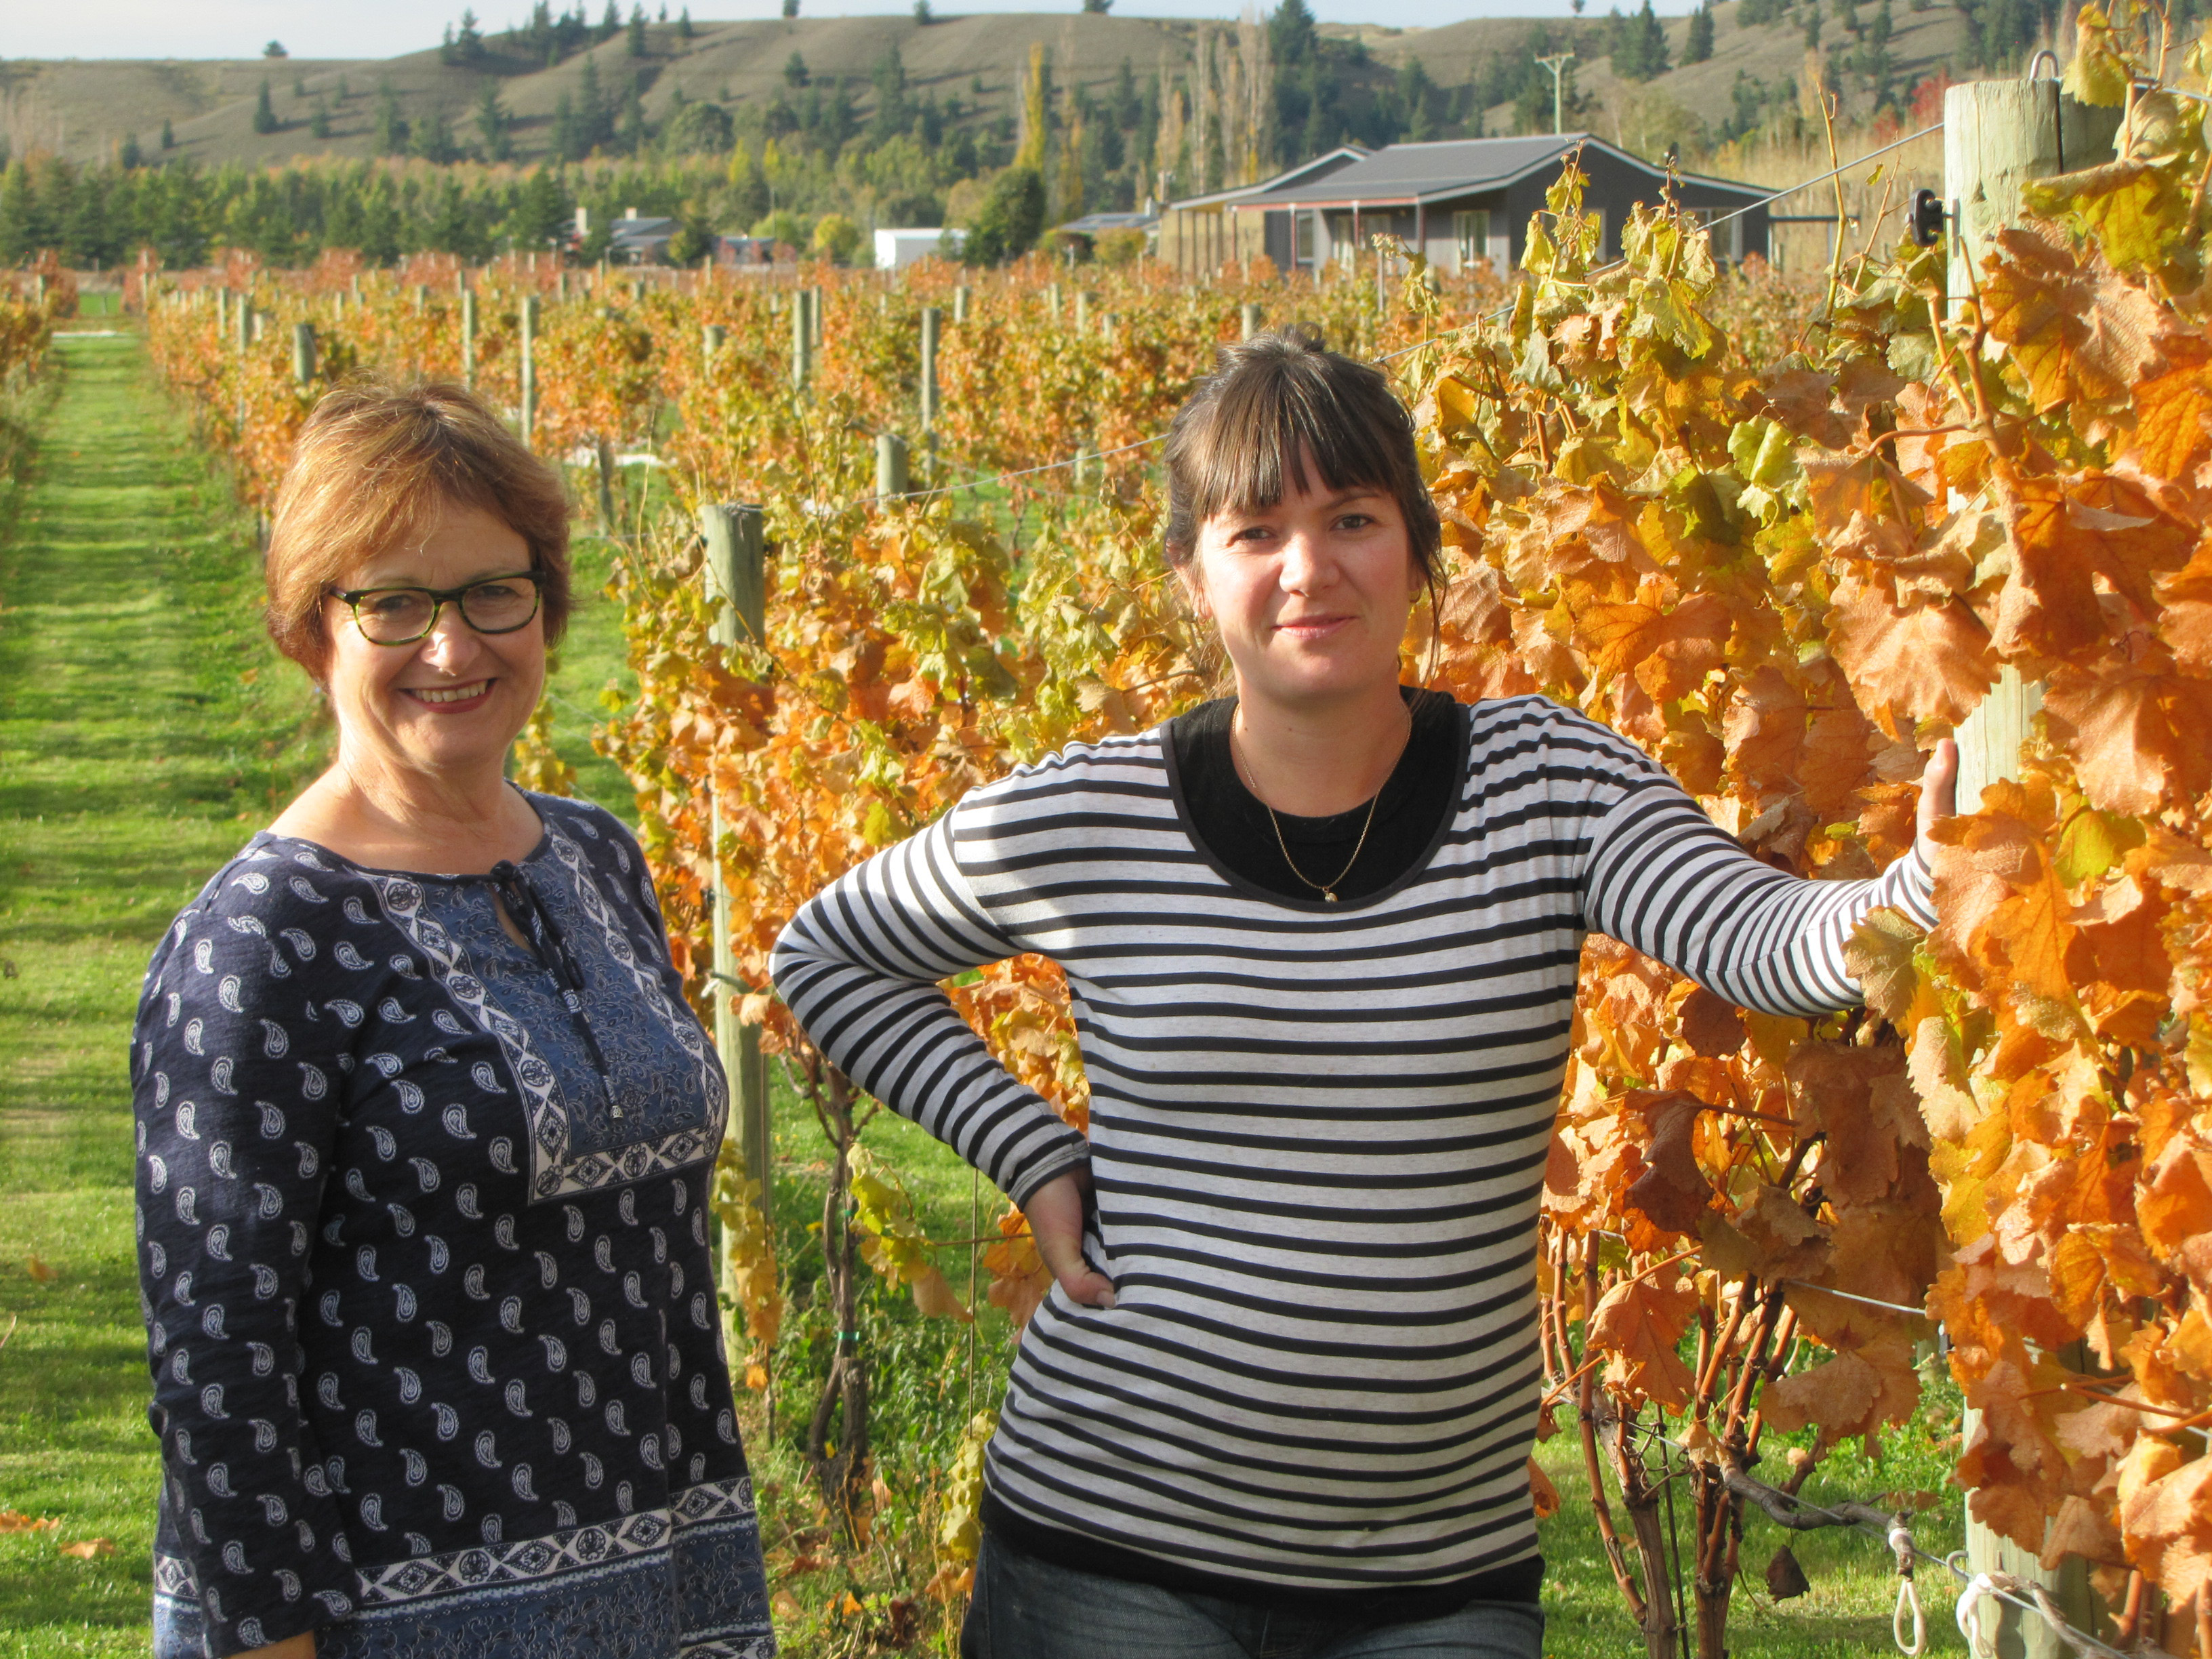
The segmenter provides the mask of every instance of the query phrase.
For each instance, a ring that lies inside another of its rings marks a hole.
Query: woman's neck
[[[1410,714],[1396,684],[1392,683],[1350,698],[1286,705],[1242,693],[1231,724],[1232,751],[1245,785],[1258,799],[1276,811],[1298,817],[1326,817],[1349,811],[1372,799],[1389,778],[1401,755],[1411,730]]]
[[[506,781],[499,766],[421,774],[379,764],[370,757],[351,753],[342,742],[337,762],[291,805],[272,827],[277,832],[312,840],[360,863],[380,867],[481,874],[502,860],[520,860],[536,846],[541,829],[534,810]]]

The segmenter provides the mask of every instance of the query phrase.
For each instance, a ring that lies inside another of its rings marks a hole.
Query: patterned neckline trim
[[[257,832],[252,843],[284,843],[308,848],[319,857],[362,875],[451,884],[493,884],[495,878],[491,870],[477,872],[431,872],[372,866],[347,856],[317,841],[264,829]],[[539,803],[528,791],[519,791],[538,816],[541,831],[537,843],[521,859],[500,861],[526,866],[539,863],[551,856],[555,830]]]

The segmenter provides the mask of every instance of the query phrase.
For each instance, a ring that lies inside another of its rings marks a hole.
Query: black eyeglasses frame
[[[465,623],[476,633],[496,638],[525,629],[542,612],[544,572],[533,569],[485,576],[451,589],[439,590],[416,585],[389,584],[350,590],[328,589],[328,593],[345,603],[362,637],[372,645],[395,647],[418,643],[436,629],[445,604],[455,603]],[[379,640],[368,633],[358,612],[358,603],[374,594],[406,592],[423,595],[433,602],[429,619],[421,632],[403,640]],[[465,595],[478,586],[520,580],[530,582],[534,601],[530,614],[511,627],[495,629],[482,628],[466,616]]]

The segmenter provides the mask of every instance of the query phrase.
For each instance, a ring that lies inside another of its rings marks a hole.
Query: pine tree
[[[552,160],[566,164],[583,159],[590,149],[580,130],[573,96],[565,89],[558,95],[549,142]]]
[[[319,97],[310,117],[310,130],[313,136],[319,140],[328,140],[331,132],[330,113],[325,101]]]
[[[125,136],[118,156],[118,165],[126,172],[137,170],[143,166],[143,155],[136,132]]]
[[[160,147],[164,152],[174,149],[176,144],[172,120],[165,118],[162,123],[160,141]]]
[[[412,154],[435,165],[446,165],[459,159],[459,151],[448,119],[442,112],[435,112],[414,125],[409,146]]]
[[[616,134],[617,144],[623,152],[634,156],[641,153],[647,146],[650,137],[639,79],[634,76],[629,83],[623,102],[620,125]]]
[[[1301,64],[1315,52],[1317,33],[1316,21],[1305,0],[1283,0],[1268,21],[1271,53],[1276,64],[1285,70]]]
[[[605,142],[611,131],[611,115],[601,87],[596,58],[586,58],[579,83],[574,119],[577,142],[576,155],[580,159]]]
[[[1715,19],[1711,0],[1706,0],[1705,3],[1692,14],[1681,61],[1686,65],[1708,61],[1711,58],[1714,46]]]
[[[696,31],[686,4],[680,11],[676,31],[679,39],[688,40],[694,39]]]
[[[793,88],[803,89],[810,83],[810,71],[801,53],[794,50],[787,59],[782,73],[785,82]]]
[[[634,4],[628,26],[628,55],[633,58],[644,58],[647,52],[647,39],[646,18],[641,5]]]
[[[386,155],[397,155],[405,153],[409,126],[403,114],[395,92],[388,82],[380,86],[376,131],[377,153]]]
[[[622,31],[623,24],[616,0],[606,0],[606,5],[596,33],[596,40],[602,42],[611,39]]]
[[[268,135],[278,130],[279,124],[273,108],[270,84],[265,78],[260,84],[256,107],[252,120],[252,130],[258,134]]]
[[[513,145],[508,128],[508,114],[501,104],[497,82],[487,78],[480,89],[474,117],[484,157],[490,161],[502,162],[511,159]]]
[[[1644,78],[1651,78],[1667,71],[1670,66],[1670,55],[1663,27],[1656,17],[1652,0],[1644,0],[1634,26],[1642,40]]]

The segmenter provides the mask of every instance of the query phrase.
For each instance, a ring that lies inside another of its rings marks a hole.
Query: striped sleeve
[[[1618,800],[1593,824],[1585,870],[1584,910],[1589,927],[1645,952],[1739,1006],[1771,1014],[1812,1017],[1859,1005],[1863,994],[1844,964],[1844,945],[1861,921],[1874,908],[1893,905],[1928,927],[1935,924],[1930,866],[1917,844],[1876,879],[1841,881],[1806,880],[1761,862],[1717,826],[1674,781],[1616,738],[1634,757],[1635,771]]]
[[[779,938],[771,964],[776,988],[811,1038],[858,1085],[951,1146],[1019,1205],[1048,1180],[1085,1161],[1088,1144],[1038,1094],[1013,1079],[954,1008],[938,981],[1019,952],[988,918],[953,856],[952,825],[957,807],[932,827],[848,872],[804,906]]]

